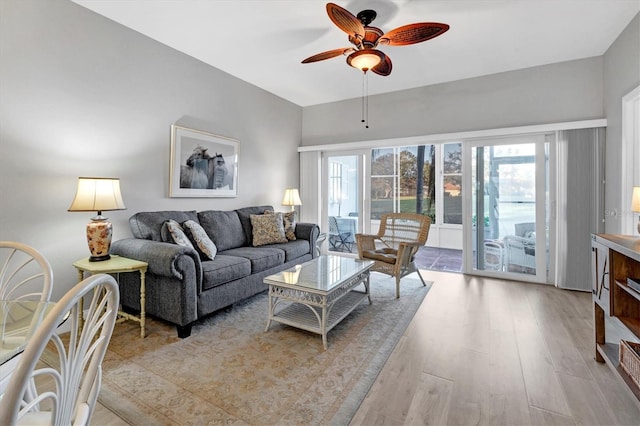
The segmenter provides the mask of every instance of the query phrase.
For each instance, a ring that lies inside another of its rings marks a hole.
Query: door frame
[[[345,150],[323,151],[321,157],[321,173],[320,192],[322,201],[320,207],[321,220],[320,225],[321,229],[328,229],[328,213],[329,185],[327,184],[329,177],[329,159],[333,157],[357,156],[357,186],[358,198],[356,202],[357,207],[358,217],[356,232],[363,233],[370,233],[370,209],[368,201],[368,188],[366,176],[370,176],[370,166],[366,160],[368,154],[371,150],[363,149],[357,150]],[[357,253],[340,253],[340,255],[357,257]]]
[[[546,188],[553,187],[552,181],[553,177],[547,170],[549,165],[539,159],[551,154],[550,150],[545,150],[545,144],[549,144],[543,137],[551,132],[545,132],[526,135],[515,135],[496,138],[481,138],[463,141],[463,171],[462,175],[463,187],[472,189],[463,192],[463,274],[492,277],[536,283],[549,284],[552,259],[550,255],[550,247],[547,247],[546,228],[546,204],[551,202],[547,199]],[[536,160],[534,166],[536,170],[535,192],[536,238],[536,247],[545,247],[544,256],[536,256],[536,275],[531,275],[505,271],[481,270],[474,268],[473,260],[475,253],[472,220],[474,183],[472,179],[472,149],[483,146],[515,145],[535,143]],[[550,222],[550,230],[556,228]],[[538,140],[533,141],[528,138],[534,137]],[[545,182],[545,176],[548,176],[549,182]],[[548,219],[552,223],[552,216]],[[551,163],[551,157],[547,161]]]

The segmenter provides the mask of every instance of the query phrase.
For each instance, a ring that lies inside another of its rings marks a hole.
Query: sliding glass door
[[[465,270],[481,274],[498,275],[526,281],[547,282],[549,249],[548,184],[548,145],[545,141],[545,134],[511,139],[488,141],[475,141],[468,144],[465,154],[469,160],[465,166],[469,173],[464,177],[469,180],[468,187],[473,188],[467,206],[470,232],[465,232]]]
[[[361,152],[339,153],[328,153],[324,157],[323,178],[325,195],[321,198],[325,201],[323,207],[323,220],[326,225],[322,228],[327,230],[327,252],[335,254],[357,254],[357,247],[355,241],[355,234],[363,230],[363,166],[365,153]]]

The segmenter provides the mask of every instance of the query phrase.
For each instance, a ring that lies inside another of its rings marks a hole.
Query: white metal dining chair
[[[33,301],[46,302],[50,300],[53,284],[53,274],[51,266],[47,260],[39,251],[32,247],[22,243],[11,241],[0,241],[0,301]],[[1,325],[0,350],[12,351],[16,347],[22,345],[44,318],[45,311],[43,305],[33,304],[32,306],[37,310],[33,315],[30,324],[26,324],[23,328],[9,331],[5,329],[6,324],[12,322],[13,318],[2,318]],[[0,393],[4,392],[10,376],[19,360],[19,356],[0,366]],[[13,315],[14,311],[9,310],[3,310],[5,316]],[[24,309],[29,309],[29,305],[24,304]]]
[[[31,300],[48,301],[51,295],[53,283],[53,274],[51,266],[44,256],[34,248],[22,243],[10,241],[0,241],[0,300]]]
[[[88,277],[76,285],[60,300],[38,328],[30,340],[0,400],[0,425],[21,424],[89,425],[101,385],[102,363],[115,325],[119,300],[118,285],[111,275],[99,274]],[[90,297],[91,303],[85,305],[85,318],[83,328],[78,330],[79,318],[82,314],[79,302],[84,296]],[[31,379],[35,379],[36,393],[34,399],[24,397]],[[62,322],[68,323],[71,331],[68,335],[59,336],[56,331]],[[46,347],[46,356],[42,357]]]

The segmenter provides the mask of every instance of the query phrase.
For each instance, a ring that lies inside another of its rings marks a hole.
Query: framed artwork
[[[238,181],[238,154],[239,142],[233,139],[175,125],[171,125],[170,187],[170,197],[236,197]]]

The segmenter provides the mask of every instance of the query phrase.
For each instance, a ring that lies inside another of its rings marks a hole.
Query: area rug
[[[400,300],[395,298],[395,279],[378,273],[372,273],[371,283],[372,305],[364,301],[346,318],[328,334],[328,349],[323,351],[322,336],[276,323],[265,333],[268,299],[266,293],[259,294],[194,324],[192,335],[185,339],[177,338],[175,327],[160,321],[147,319],[147,338],[140,339],[138,324],[131,321],[117,325],[104,362],[100,403],[131,425],[243,424],[258,425],[347,425],[355,413],[428,291],[415,274],[402,279]]]

